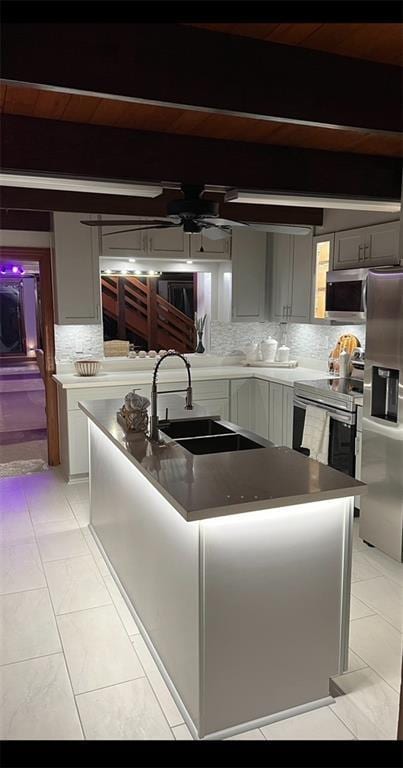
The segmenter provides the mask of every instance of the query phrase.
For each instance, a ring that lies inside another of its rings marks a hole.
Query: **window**
[[[318,239],[314,240],[314,320],[324,320],[327,318],[325,309],[326,299],[326,274],[331,268],[332,239],[329,236],[329,239]]]

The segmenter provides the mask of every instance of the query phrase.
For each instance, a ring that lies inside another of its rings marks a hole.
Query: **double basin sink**
[[[167,422],[160,422],[159,427],[160,431],[172,439],[192,454],[207,454],[256,449],[266,447],[235,431],[220,422],[210,418],[200,418]]]

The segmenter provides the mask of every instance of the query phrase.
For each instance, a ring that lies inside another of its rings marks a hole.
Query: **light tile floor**
[[[88,504],[88,484],[67,485],[57,471],[0,479],[0,739],[71,739],[188,740],[192,737],[127,607],[87,526]],[[230,740],[345,740],[358,739],[383,740],[396,738],[400,680],[403,604],[403,567],[376,549],[369,548],[358,538],[358,526],[355,522],[349,670],[334,680],[345,695],[336,698],[335,704],[234,736]]]

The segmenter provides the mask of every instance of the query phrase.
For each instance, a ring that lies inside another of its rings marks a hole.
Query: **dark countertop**
[[[194,455],[160,432],[163,444],[153,443],[141,436],[133,440],[126,440],[124,431],[117,420],[116,414],[122,404],[121,398],[86,402],[80,402],[79,407],[88,417],[158,490],[187,521],[201,520],[226,515],[287,506],[358,495],[366,491],[365,485],[347,475],[307,457],[300,453],[286,447],[277,447],[260,437],[220,419],[225,424],[263,446],[257,449],[200,455]],[[177,395],[160,395],[158,399],[160,419],[164,417],[167,406],[170,420],[215,417],[211,409],[195,405],[192,411],[183,410],[184,398]]]

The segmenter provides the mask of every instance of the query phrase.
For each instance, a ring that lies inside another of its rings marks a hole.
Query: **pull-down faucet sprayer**
[[[185,408],[189,410],[193,408],[192,399],[192,388],[191,381],[190,364],[186,358],[182,354],[175,352],[168,352],[158,361],[154,369],[151,393],[151,412],[149,436],[150,440],[158,441],[158,425],[159,421],[158,416],[157,397],[158,393],[157,388],[157,378],[158,370],[162,362],[169,357],[178,357],[183,360],[187,370],[188,381],[188,385],[186,389],[181,389],[165,391],[162,391],[158,394],[170,394],[174,392],[186,392]]]

